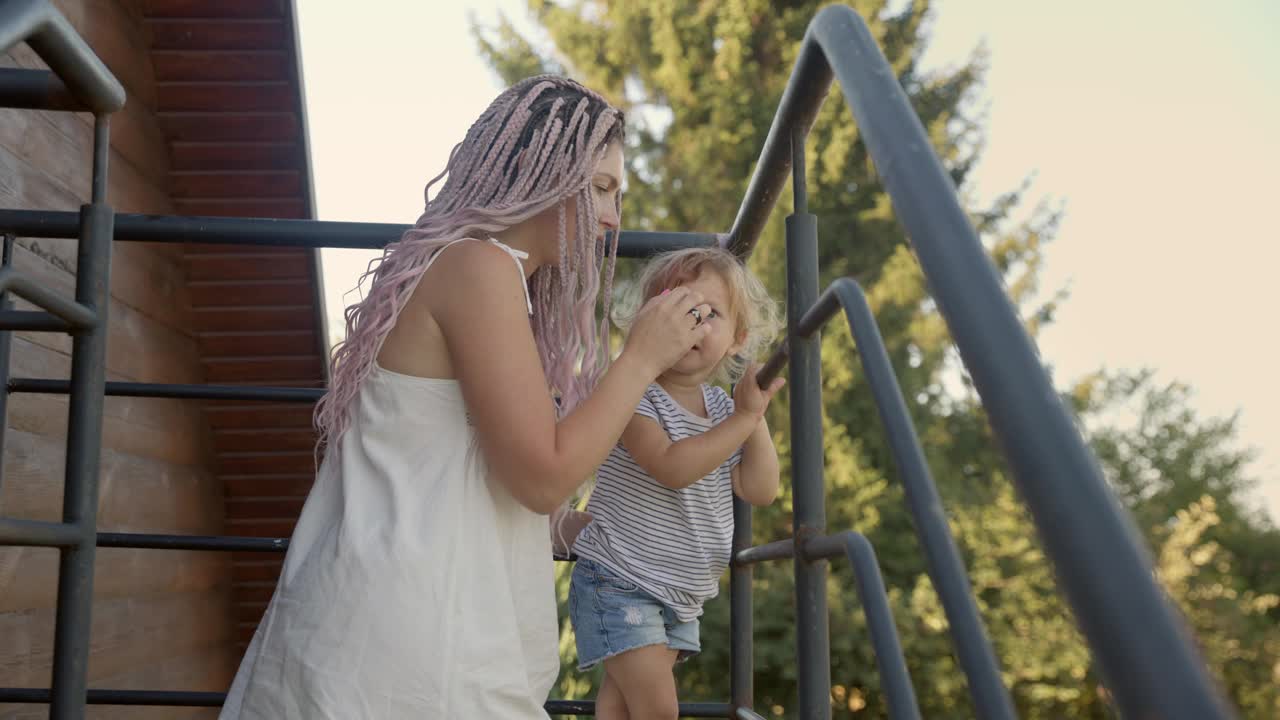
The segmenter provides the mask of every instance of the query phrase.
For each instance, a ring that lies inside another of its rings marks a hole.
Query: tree
[[[1108,717],[1105,696],[1020,506],[950,339],[838,88],[834,86],[807,143],[810,211],[818,216],[823,282],[853,275],[866,289],[973,581],[974,590],[1016,701],[1026,717]],[[669,0],[529,0],[529,8],[546,37],[523,37],[505,18],[494,28],[475,28],[481,51],[507,82],[541,71],[566,71],[628,110],[628,187],[623,224],[638,229],[725,231],[731,226],[793,64],[805,27],[825,2]],[[875,544],[923,714],[927,717],[967,716],[971,708],[885,441],[846,327],[832,322],[822,340],[829,529],[858,529]],[[981,151],[981,127],[972,103],[986,65],[980,52],[958,67],[926,74],[920,66],[932,4],[861,0],[852,4],[868,23],[964,198],[968,173]],[[1041,301],[1037,280],[1043,249],[1056,232],[1058,212],[1047,205],[1023,211],[1021,188],[970,211],[975,226],[1032,333],[1051,320],[1060,295]],[[884,716],[884,700],[848,570],[835,563],[830,588],[833,702],[836,717]],[[755,589],[757,709],[785,715],[794,697],[791,565],[757,567]],[[728,695],[728,585],[703,618],[703,653],[679,670],[683,698],[714,700]],[[782,222],[791,200],[784,194],[750,262],[779,298],[783,288]],[[791,496],[787,488],[775,506],[755,512],[755,540],[762,542],[790,536]],[[786,476],[790,466],[785,392],[772,405],[770,418]],[[593,678],[567,673],[559,689],[565,698],[590,695]],[[573,660],[566,628],[566,665]]]

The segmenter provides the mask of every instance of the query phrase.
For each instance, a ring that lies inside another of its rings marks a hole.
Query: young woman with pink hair
[[[610,367],[606,321],[596,315],[602,294],[607,307],[616,250],[603,231],[619,229],[623,114],[592,91],[562,77],[540,76],[520,82],[499,95],[453,150],[445,172],[428,183],[426,209],[413,228],[389,246],[369,274],[368,295],[346,311],[347,339],[334,350],[331,386],[315,410],[323,461],[293,536],[276,592],[242,662],[220,718],[246,720],[400,718],[546,718],[542,705],[559,673],[558,636],[549,515],[564,505],[614,447],[649,384],[703,338],[710,309],[699,293],[683,287],[656,298],[641,311],[620,354]],[[447,175],[434,199],[429,189]]]

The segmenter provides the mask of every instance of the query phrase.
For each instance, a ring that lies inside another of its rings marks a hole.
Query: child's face
[[[702,294],[712,311],[702,321],[712,328],[707,335],[670,369],[684,375],[698,377],[700,382],[710,375],[728,355],[741,349],[741,344],[736,336],[737,330],[728,286],[719,273],[714,270],[704,268],[696,278],[679,284]]]

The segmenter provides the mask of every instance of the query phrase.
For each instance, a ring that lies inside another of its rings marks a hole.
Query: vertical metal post
[[[3,472],[5,438],[7,434],[7,411],[8,387],[12,338],[12,331],[6,330],[0,330],[0,487],[3,486]],[[13,250],[15,239],[12,235],[3,234],[3,253],[0,267],[9,267],[12,263]],[[13,309],[14,305],[7,292],[0,292],[0,312]]]
[[[96,312],[94,328],[75,335],[73,344],[64,495],[63,522],[76,525],[82,535],[78,545],[61,550],[57,602],[52,693],[50,715],[53,720],[82,720],[86,699],[96,537],[96,519],[104,397],[110,258],[113,230],[113,212],[106,202],[106,177],[109,152],[109,125],[106,115],[95,117],[91,203],[81,207],[81,229],[77,259],[76,300]]]
[[[753,637],[752,594],[753,565],[732,563],[730,567],[730,620],[731,706],[735,711],[740,708],[752,709],[754,703],[753,672]],[[733,545],[733,558],[739,552],[752,546],[752,506],[736,496],[733,501],[734,526]]]
[[[793,526],[797,546],[825,531],[820,340],[819,331],[804,339],[793,336],[802,317],[818,299],[818,270],[816,218],[807,211],[803,130],[794,130],[791,134],[795,212],[786,219],[787,297],[788,332],[791,345],[791,360],[789,368],[793,482]],[[803,720],[825,720],[830,717],[830,656],[826,591],[827,561],[823,559],[806,560],[798,551],[794,558],[797,623],[797,664],[799,699],[799,717]]]

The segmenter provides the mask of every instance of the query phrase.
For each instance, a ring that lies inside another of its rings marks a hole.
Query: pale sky
[[[1280,257],[1274,207],[1280,180],[1280,3],[1272,0],[1127,0],[1123,2],[1030,3],[1011,0],[941,0],[927,64],[941,67],[961,62],[982,42],[992,65],[982,99],[987,115],[987,148],[973,185],[978,199],[989,198],[1036,174],[1029,198],[1065,203],[1065,220],[1047,255],[1043,287],[1069,286],[1072,295],[1039,340],[1042,352],[1063,383],[1096,369],[1156,368],[1162,380],[1183,380],[1196,389],[1195,407],[1208,416],[1241,412],[1242,441],[1262,451],[1252,470],[1263,481],[1262,500],[1280,521],[1280,391],[1275,374],[1271,287]],[[467,11],[491,21],[500,10],[524,23],[524,0],[453,3],[369,0],[356,4],[298,0],[312,154],[319,219],[411,223],[422,210],[422,185],[443,168],[451,148],[501,87],[480,57],[468,30]],[[372,253],[326,250],[323,257],[330,335],[340,334],[341,308]]]

